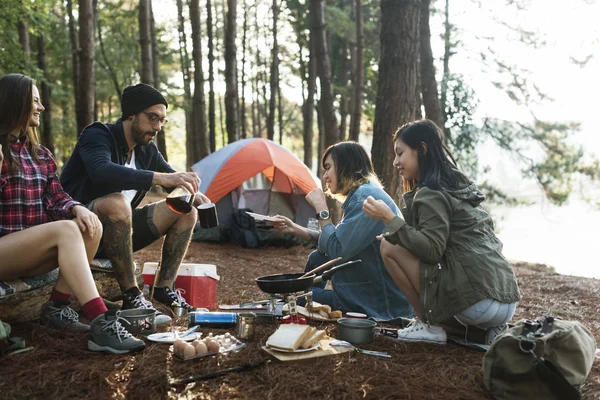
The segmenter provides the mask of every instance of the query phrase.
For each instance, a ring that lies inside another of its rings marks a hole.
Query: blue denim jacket
[[[352,260],[361,259],[362,263],[355,267],[343,270],[333,275],[332,280],[334,303],[335,308],[345,311],[362,312],[378,320],[389,320],[399,317],[412,317],[413,310],[406,298],[393,281],[386,269],[380,254],[380,243],[375,237],[382,233],[385,227],[384,223],[370,218],[362,211],[362,204],[369,195],[378,200],[383,200],[399,216],[400,211],[389,195],[381,188],[371,183],[367,183],[351,191],[342,206],[343,213],[341,221],[338,225],[328,224],[322,229],[318,242],[318,250],[331,258],[343,257],[343,262]]]

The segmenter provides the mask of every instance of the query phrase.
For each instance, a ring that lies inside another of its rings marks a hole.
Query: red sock
[[[62,293],[55,288],[53,288],[53,289],[50,296],[50,301],[56,302],[57,301],[64,301],[69,302],[72,296],[71,294]]]
[[[108,311],[101,297],[98,297],[93,299],[82,305],[83,312],[89,320],[90,322],[96,317],[107,312]]]

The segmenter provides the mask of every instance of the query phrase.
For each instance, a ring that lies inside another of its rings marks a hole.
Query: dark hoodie
[[[420,297],[423,319],[430,324],[439,323],[452,317],[478,302],[485,299],[494,299],[503,303],[512,303],[518,301],[520,297],[514,272],[511,265],[502,254],[502,244],[495,234],[491,216],[480,206],[485,197],[475,184],[468,181],[457,171],[459,188],[454,190],[443,189],[435,190],[422,186],[404,194],[403,199],[406,207],[401,210],[405,220],[397,216],[385,227],[384,234],[387,241],[405,248],[421,260],[420,271]]]

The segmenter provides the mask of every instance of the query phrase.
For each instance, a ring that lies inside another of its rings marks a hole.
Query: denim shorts
[[[499,302],[493,299],[484,299],[454,316],[461,324],[468,326],[475,326],[479,328],[486,329],[504,324],[511,320],[514,315],[516,308],[516,302],[511,304]]]

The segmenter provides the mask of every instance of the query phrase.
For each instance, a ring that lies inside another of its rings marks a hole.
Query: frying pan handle
[[[333,274],[341,270],[348,268],[355,267],[357,263],[361,263],[363,261],[360,259],[358,260],[354,260],[344,263],[332,268],[325,272],[319,277],[315,278],[313,281],[313,285],[316,284],[329,280]]]

